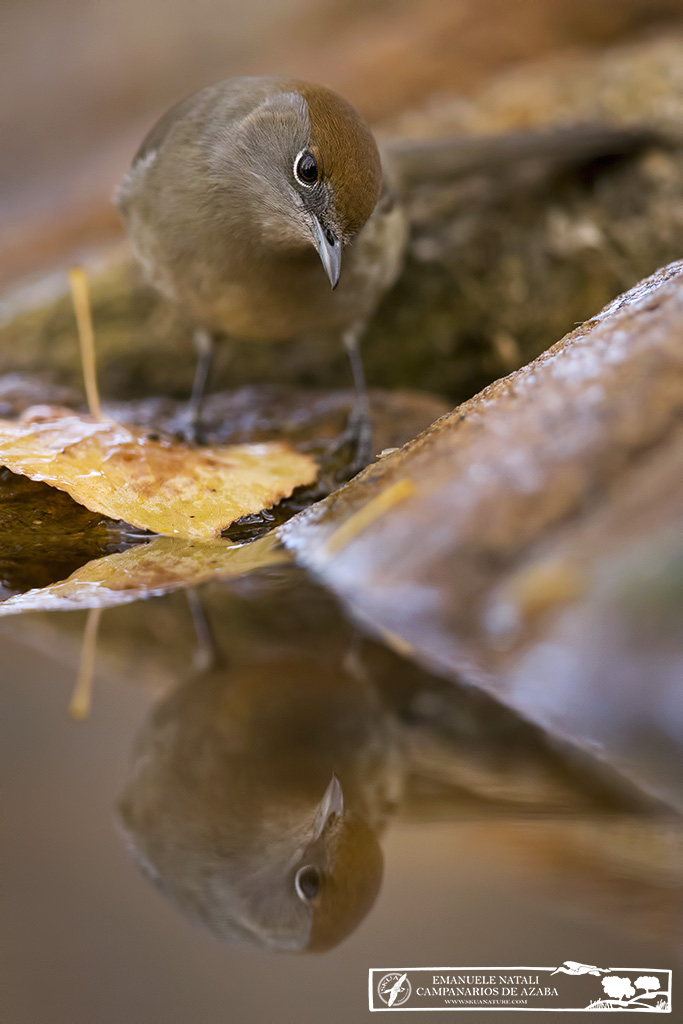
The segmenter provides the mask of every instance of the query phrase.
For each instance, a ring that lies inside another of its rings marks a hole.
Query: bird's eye
[[[297,894],[301,900],[308,902],[314,899],[320,888],[320,874],[317,868],[313,865],[309,865],[298,869],[295,879],[295,886]]]
[[[310,152],[304,151],[298,155],[294,165],[294,173],[295,177],[300,184],[309,186],[313,185],[318,181],[319,171],[317,162],[314,156]]]

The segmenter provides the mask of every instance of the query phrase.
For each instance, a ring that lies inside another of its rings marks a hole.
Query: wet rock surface
[[[475,682],[535,722],[620,765],[680,807],[683,800],[679,772],[683,727],[676,708],[679,682],[683,674],[681,578],[683,358],[683,264],[667,267],[614,302],[527,367],[497,382],[432,426],[427,432],[282,528],[282,538],[300,560],[345,598],[361,620],[406,652],[443,672]]]

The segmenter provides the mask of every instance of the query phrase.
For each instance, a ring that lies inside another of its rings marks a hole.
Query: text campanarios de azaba
[[[457,975],[433,974],[431,986],[422,986],[416,989],[416,995],[422,996],[558,996],[557,988],[540,984],[539,975],[507,974]]]

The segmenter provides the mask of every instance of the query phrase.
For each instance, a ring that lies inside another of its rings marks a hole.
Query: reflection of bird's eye
[[[295,878],[295,886],[298,896],[305,901],[311,901],[317,894],[320,887],[320,873],[316,867],[309,865],[299,869]]]
[[[297,157],[294,167],[294,173],[296,178],[301,184],[308,185],[312,185],[316,183],[318,179],[318,165],[316,160],[311,153],[304,151]]]

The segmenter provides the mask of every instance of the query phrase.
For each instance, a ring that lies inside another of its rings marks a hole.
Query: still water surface
[[[440,681],[356,634],[331,599],[295,569],[285,567],[244,580],[201,587],[198,594],[213,640],[212,656],[198,666],[196,629],[185,594],[179,593],[103,612],[92,711],[86,722],[71,721],[66,710],[77,667],[84,612],[27,614],[0,621],[3,778],[3,890],[0,1018],[4,1024],[213,1024],[225,1022],[354,1022],[368,1019],[367,972],[369,967],[559,964],[570,958],[589,964],[674,967],[674,989],[681,948],[681,823],[483,698]],[[290,835],[305,828],[334,771],[345,790],[345,811],[356,823],[336,848],[343,893],[323,924],[297,919],[277,866],[292,859]],[[320,953],[273,952],[276,945],[312,944],[323,935],[332,948]],[[476,1021],[500,1021],[501,1014],[482,1011]],[[533,1021],[557,1017],[535,1012]]]

